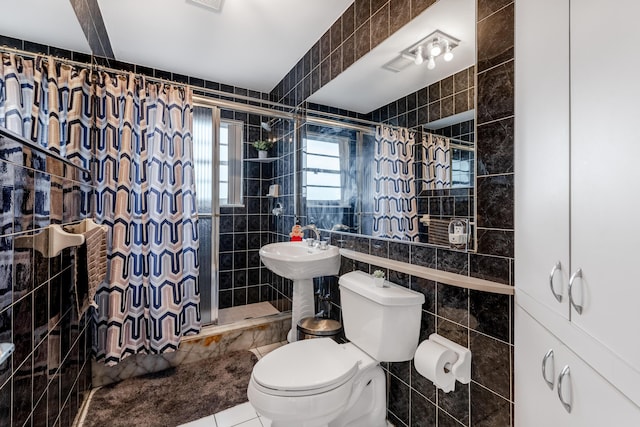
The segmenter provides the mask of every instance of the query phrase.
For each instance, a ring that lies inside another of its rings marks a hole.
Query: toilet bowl
[[[274,350],[258,361],[254,367],[247,392],[249,400],[258,413],[272,421],[272,427],[386,427],[386,388],[384,370],[379,366],[379,361],[394,362],[410,360],[415,352],[418,341],[421,313],[424,295],[387,282],[386,287],[380,288],[374,286],[370,275],[357,271],[343,275],[339,280],[345,335],[351,342],[339,344],[330,338],[319,338],[294,342]]]
[[[339,344],[329,338],[320,338],[291,343],[265,356],[254,367],[248,388],[248,399],[260,414],[272,420],[272,427],[296,427],[347,426],[346,421],[357,418],[357,414],[352,410],[365,406],[367,417],[358,425],[374,427],[385,426],[384,419],[386,414],[384,373],[377,362],[351,343]],[[369,405],[356,405],[363,396]]]

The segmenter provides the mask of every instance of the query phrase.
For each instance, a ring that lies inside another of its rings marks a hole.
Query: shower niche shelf
[[[251,158],[243,159],[246,161],[264,163],[270,163],[277,160],[277,158],[273,157],[269,157],[267,158]]]

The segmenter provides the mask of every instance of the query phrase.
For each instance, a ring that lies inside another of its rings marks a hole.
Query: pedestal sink
[[[266,245],[261,248],[259,253],[262,261],[269,270],[285,278],[293,280],[292,327],[288,334],[288,342],[297,341],[297,325],[299,320],[306,317],[315,315],[314,308],[313,278],[318,277],[338,274],[340,266],[340,260],[339,249],[335,246],[327,245],[326,249],[310,246],[305,242],[280,242]]]

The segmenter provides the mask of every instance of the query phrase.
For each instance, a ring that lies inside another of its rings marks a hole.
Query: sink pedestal
[[[287,339],[289,343],[296,341],[298,336],[297,329],[298,322],[303,318],[313,316],[315,315],[314,292],[313,279],[299,279],[293,281],[292,310],[292,326],[287,336]]]

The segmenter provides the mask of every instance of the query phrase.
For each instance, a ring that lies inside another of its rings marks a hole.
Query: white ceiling
[[[353,0],[324,0],[320,1],[282,0],[224,0],[221,12],[215,12],[184,0],[98,0],[116,59],[202,78],[253,90],[268,92],[272,90],[345,10]]]
[[[308,101],[366,114],[373,110],[469,67],[475,63],[475,0],[449,0],[437,2],[371,51],[310,97]],[[405,49],[413,45],[437,29],[461,41],[460,45],[452,52],[456,55],[450,63],[437,58],[435,70],[428,70],[425,61],[419,66],[412,64],[397,74],[381,67],[395,58]]]
[[[225,0],[221,12],[212,11],[187,0],[98,0],[113,50],[118,60],[201,78],[243,88],[265,92],[270,92],[354,0]],[[436,3],[317,92],[311,96],[310,101],[362,113],[366,113],[467,67],[475,63],[475,0],[447,0]],[[69,0],[22,0],[3,2],[0,18],[0,34],[89,54],[90,49]],[[439,61],[435,70],[427,71],[426,62],[419,66],[412,66],[397,74],[380,68],[404,49],[436,29],[462,40],[451,63]],[[27,15],[24,10],[35,10],[39,12]]]
[[[0,34],[16,38],[84,53],[91,53],[91,50],[69,0],[22,0],[18,1],[3,1],[1,5],[0,22]]]

